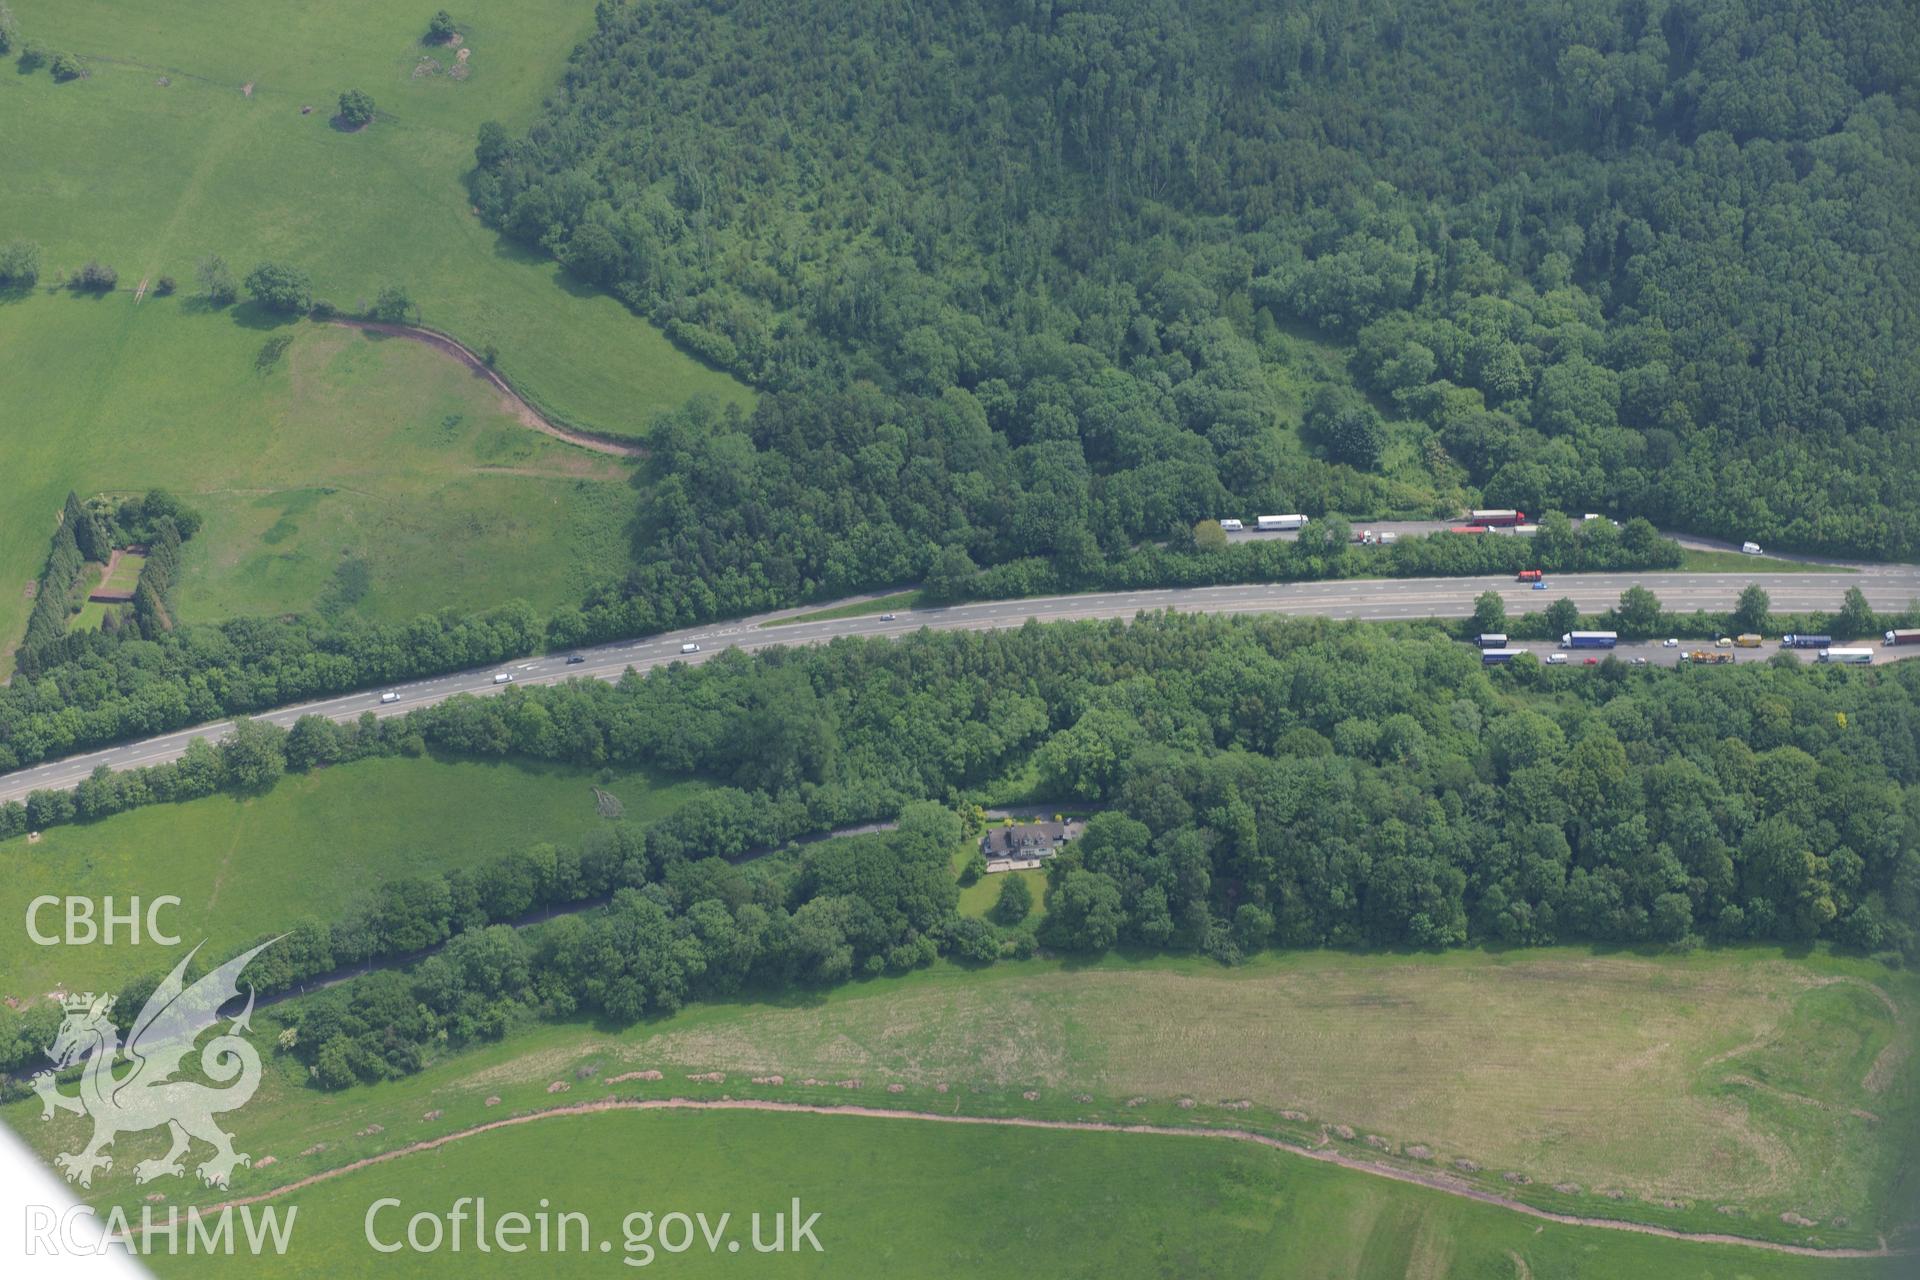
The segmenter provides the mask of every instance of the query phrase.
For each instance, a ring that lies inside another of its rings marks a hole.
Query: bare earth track
[[[612,456],[638,458],[647,456],[646,447],[640,444],[554,422],[532,405],[478,355],[454,338],[437,331],[417,326],[336,317],[331,323],[380,335],[405,338],[422,343],[452,357],[492,384],[502,397],[505,408],[530,428],[587,449]]]
[[[1733,1234],[1688,1232],[1623,1220],[1558,1214],[1461,1183],[1443,1174],[1427,1174],[1395,1168],[1325,1150],[1313,1149],[1249,1130],[977,1116],[949,1115],[898,1109],[810,1104],[762,1100],[628,1099],[612,1098],[519,1114],[399,1148],[309,1176],[259,1194],[222,1202],[203,1213],[262,1202],[408,1155],[433,1150],[471,1136],[546,1119],[614,1111],[682,1110],[687,1111],[749,1111],[839,1116],[1070,1131],[1105,1132],[1217,1139],[1250,1143],[1464,1198],[1563,1225],[1624,1231],[1696,1243],[1742,1246],[1776,1253],[1825,1258],[1878,1258],[1896,1256],[1883,1239],[1878,1249],[1819,1248],[1758,1240]]]

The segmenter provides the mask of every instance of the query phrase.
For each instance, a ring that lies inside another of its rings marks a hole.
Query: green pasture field
[[[21,35],[85,58],[87,78],[60,85],[46,73],[0,76],[0,118],[7,119],[7,182],[0,185],[0,239],[23,237],[43,246],[47,280],[94,257],[118,270],[124,307],[140,281],[170,274],[191,295],[195,266],[207,253],[219,253],[242,275],[262,258],[287,261],[311,272],[317,297],[354,310],[391,282],[407,287],[427,324],[451,333],[477,351],[498,347],[498,367],[522,392],[559,418],[602,431],[642,436],[652,418],[699,393],[745,402],[751,394],[735,380],[688,357],[612,298],[569,282],[547,258],[505,241],[473,216],[464,183],[482,121],[524,128],[561,75],[567,53],[594,29],[593,6],[552,0],[478,0],[458,8],[468,75],[453,79],[458,51],[419,43],[433,9],[359,0],[294,8],[224,0],[161,9],[128,0],[18,0],[12,5]],[[353,87],[372,94],[380,115],[363,133],[343,133],[330,124],[340,92]]]
[[[242,1149],[275,1162],[236,1173],[232,1194],[244,1195],[523,1111],[612,1097],[743,1097],[1002,1117],[1240,1127],[1421,1173],[1445,1172],[1472,1186],[1565,1213],[1824,1246],[1868,1247],[1910,1221],[1914,1134],[1913,979],[1866,962],[1756,948],[1658,959],[1563,948],[1517,953],[1265,955],[1234,971],[1197,959],[1007,962],[983,971],[948,965],[822,992],[707,1004],[627,1029],[546,1023],[514,1030],[504,1041],[441,1058],[410,1078],[328,1094],[308,1087],[298,1061],[277,1053],[244,1117]],[[42,1125],[31,1098],[0,1112],[43,1156],[71,1148],[85,1130],[78,1118]],[[94,1189],[103,1202],[139,1205],[129,1169],[159,1138],[130,1136]],[[208,1205],[220,1193],[181,1185],[172,1199]],[[276,1024],[268,1010],[258,1040],[269,1043]],[[1782,1213],[1815,1220],[1814,1229],[1786,1224]]]
[[[1891,1277],[1893,1262],[1815,1259],[1534,1221],[1510,1211],[1252,1146],[1174,1136],[1004,1129],[894,1119],[739,1113],[615,1112],[552,1118],[478,1135],[310,1187],[275,1203],[299,1207],[292,1243],[284,1257],[152,1258],[159,1275],[306,1277],[388,1274],[589,1276],[666,1269],[674,1274],[865,1277],[950,1276],[1145,1277],[1535,1277]],[[587,1215],[588,1249],[573,1228],[566,1252],[479,1255],[468,1222],[463,1252],[377,1254],[368,1243],[364,1222],[375,1199],[398,1198],[374,1218],[376,1239],[403,1238],[408,1217],[422,1211],[444,1215],[459,1198],[483,1196],[490,1214],[570,1211]],[[762,1214],[762,1240],[797,1195],[822,1252],[754,1253],[751,1214]],[[673,1212],[732,1215],[715,1252],[702,1240],[685,1253],[657,1250],[661,1220]],[[627,1215],[652,1211],[654,1252],[628,1242]]]
[[[329,607],[395,620],[445,606],[486,607],[519,597],[543,609],[577,598],[582,586],[626,561],[624,526],[632,506],[628,462],[570,446],[522,426],[485,382],[421,344],[306,322],[259,330],[175,301],[58,296],[0,305],[0,348],[25,376],[0,379],[0,436],[10,464],[0,476],[0,651],[17,642],[32,606],[23,587],[39,574],[64,495],[171,488],[207,517],[202,531],[187,544],[173,604],[184,622]]]
[[[0,882],[0,968],[6,997],[25,1002],[52,990],[114,989],[136,975],[165,967],[178,957],[171,949],[150,945],[39,946],[29,940],[23,923],[30,900],[44,894],[113,897],[123,911],[129,898],[174,895],[183,901],[162,920],[188,947],[204,938],[215,952],[312,917],[330,923],[353,901],[387,879],[406,874],[433,874],[547,841],[573,842],[606,821],[595,814],[594,785],[623,799],[628,820],[645,821],[671,810],[700,788],[698,783],[658,781],[643,772],[624,772],[603,783],[597,773],[563,766],[400,757],[367,760],[285,777],[267,794],[255,797],[215,796],[179,804],[150,806],[90,823],[53,828],[32,844],[23,836],[0,843],[0,857],[9,872]],[[42,933],[59,933],[57,908],[40,917]]]

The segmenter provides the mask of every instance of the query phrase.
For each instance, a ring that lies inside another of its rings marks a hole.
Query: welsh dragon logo
[[[201,1051],[200,1070],[225,1088],[174,1078],[202,1032],[220,1021],[219,1008],[239,996],[237,977],[254,956],[278,938],[240,955],[187,986],[183,977],[198,947],[182,959],[146,1002],[122,1047],[111,1015],[115,997],[89,993],[64,1000],[65,1017],[52,1046],[45,1051],[59,1070],[87,1058],[75,1097],[57,1091],[54,1071],[40,1071],[31,1082],[43,1105],[42,1120],[50,1120],[57,1109],[93,1117],[93,1137],[80,1152],[56,1154],[55,1163],[70,1181],[89,1188],[95,1171],[112,1169],[112,1158],[102,1151],[120,1134],[167,1125],[172,1144],[164,1156],[139,1162],[134,1170],[137,1183],[183,1172],[181,1161],[195,1138],[212,1145],[215,1153],[196,1170],[209,1186],[226,1188],[235,1165],[250,1165],[251,1157],[233,1150],[232,1137],[215,1123],[214,1115],[240,1108],[255,1094],[261,1075],[260,1058],[242,1033],[248,1030],[255,997],[249,983],[245,1008]],[[122,1053],[132,1070],[116,1077]]]

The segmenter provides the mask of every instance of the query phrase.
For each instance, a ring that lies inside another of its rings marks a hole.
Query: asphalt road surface
[[[346,722],[370,711],[377,715],[399,714],[462,693],[488,695],[510,686],[494,682],[496,674],[512,674],[514,684],[547,683],[583,676],[615,681],[628,668],[643,671],[674,661],[702,662],[729,648],[751,651],[771,646],[818,643],[842,636],[897,637],[920,630],[984,630],[1019,626],[1025,622],[1125,618],[1156,609],[1227,614],[1275,613],[1343,619],[1402,620],[1468,616],[1479,593],[1497,589],[1514,613],[1540,610],[1564,595],[1590,614],[1612,607],[1628,586],[1647,585],[1670,611],[1727,610],[1749,582],[1766,588],[1776,611],[1838,610],[1846,588],[1858,586],[1878,610],[1904,609],[1920,598],[1920,566],[1872,565],[1854,573],[1641,573],[1569,575],[1551,579],[1543,592],[1505,577],[1361,580],[1117,592],[976,603],[899,612],[891,622],[878,615],[764,625],[833,607],[818,605],[579,650],[579,664],[558,653],[391,686],[400,698],[384,705],[378,688],[260,713],[254,718],[285,726],[310,713]],[[118,771],[178,758],[195,737],[218,741],[232,728],[224,720],[0,775],[0,802],[22,799],[33,790],[74,787],[102,763]],[[1649,664],[1671,665],[1698,642],[1667,650],[1656,641],[1617,649],[1623,658],[1647,657]],[[1759,649],[1732,649],[1737,661],[1761,660],[1778,651],[1777,636]],[[1543,642],[1515,642],[1543,657],[1555,647]],[[1589,653],[1569,653],[1569,665],[1582,666]],[[699,645],[698,652],[682,654],[687,644]],[[1876,660],[1910,654],[1890,651]]]

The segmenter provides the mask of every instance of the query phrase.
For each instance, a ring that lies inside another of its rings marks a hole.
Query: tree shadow
[[[250,301],[231,306],[230,315],[234,322],[241,327],[261,331],[269,331],[298,323],[303,317],[298,314],[279,311],[269,308],[257,301]]]

